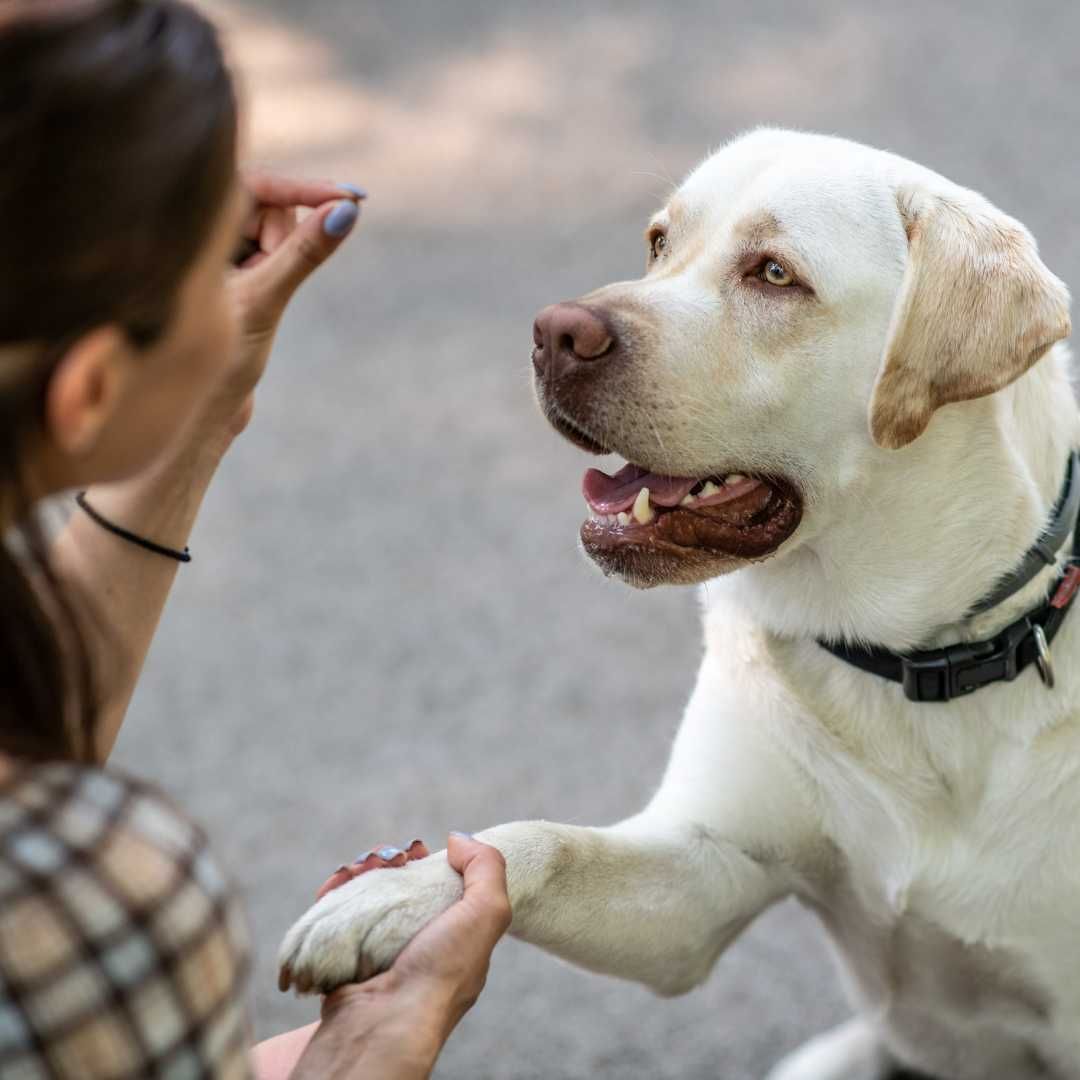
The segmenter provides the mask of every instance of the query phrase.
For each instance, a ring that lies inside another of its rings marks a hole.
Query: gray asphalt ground
[[[644,221],[677,177],[728,136],[760,122],[825,130],[896,150],[982,191],[1033,228],[1049,266],[1070,283],[1080,280],[1080,235],[1073,216],[1078,184],[1080,5],[1068,3],[589,3],[458,0],[280,0],[246,6],[215,0],[206,6],[225,23],[254,108],[251,154],[285,169],[362,183],[372,191],[359,234],[294,304],[249,432],[235,448],[209,498],[115,759],[119,765],[157,779],[205,824],[248,898],[258,955],[252,994],[260,1037],[309,1020],[315,1004],[276,992],[274,956],[281,935],[329,870],[377,841],[405,841],[529,816],[601,825],[635,811],[657,783],[700,653],[695,594],[677,589],[641,594],[603,580],[575,550],[584,457],[548,430],[532,403],[528,361],[532,315],[545,304],[642,270]],[[577,971],[516,941],[499,945],[485,995],[451,1040],[436,1074],[444,1078],[756,1078],[784,1051],[847,1014],[823,941],[810,915],[788,904],[766,914],[730,950],[704,988],[667,1002],[635,986]]]

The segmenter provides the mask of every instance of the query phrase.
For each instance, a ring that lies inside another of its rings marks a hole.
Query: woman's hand
[[[292,1075],[293,1080],[318,1077],[335,1079],[355,1076],[371,1080],[400,1080],[427,1077],[444,1042],[483,989],[493,948],[510,925],[511,913],[506,887],[504,858],[496,849],[460,834],[450,834],[447,852],[449,862],[464,878],[464,896],[417,935],[403,951],[391,969],[362,984],[344,987],[324,998],[321,1023]],[[383,859],[378,852],[355,864],[346,877],[335,874],[326,885],[335,887],[359,873],[386,866],[402,865],[426,851],[418,840],[408,850]]]
[[[253,200],[229,284],[239,328],[239,348],[207,409],[201,430],[212,437],[217,427],[227,444],[246,427],[252,415],[254,390],[264,371],[280,320],[291,298],[306,278],[334,253],[355,225],[365,193],[359,188],[322,181],[306,181],[249,172],[244,180]],[[301,222],[298,212],[303,206],[314,210]]]

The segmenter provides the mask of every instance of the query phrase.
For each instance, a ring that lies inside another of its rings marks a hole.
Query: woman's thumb
[[[447,855],[450,865],[464,877],[464,899],[484,913],[491,926],[493,936],[492,945],[510,924],[511,912],[507,889],[505,860],[497,849],[463,834],[451,833],[448,842]]]
[[[334,253],[355,226],[360,213],[359,203],[351,199],[343,199],[319,207],[305,218],[274,251],[248,273],[259,278],[259,290],[263,299],[281,311],[301,284]]]

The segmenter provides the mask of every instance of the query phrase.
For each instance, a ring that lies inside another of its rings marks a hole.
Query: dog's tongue
[[[629,463],[612,477],[597,469],[589,469],[584,475],[582,489],[585,499],[595,512],[603,514],[613,514],[631,509],[641,487],[649,488],[649,501],[655,505],[666,507],[676,507],[694,486],[697,480],[659,475]]]

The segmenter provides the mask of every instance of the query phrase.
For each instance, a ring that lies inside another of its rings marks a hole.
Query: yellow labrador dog
[[[1080,1079],[1080,613],[1068,616],[1079,573],[1070,562],[1080,487],[1072,464],[1080,429],[1063,340],[1070,331],[1067,289],[1043,266],[1028,230],[980,196],[902,158],[836,138],[760,129],[727,145],[695,170],[648,226],[646,275],[543,310],[536,322],[533,359],[538,397],[554,428],[590,452],[618,452],[629,464],[612,474],[587,472],[582,547],[604,571],[637,586],[710,581],[705,600],[706,654],[659,790],[643,812],[607,829],[521,821],[479,834],[506,855],[515,934],[580,965],[677,995],[701,982],[733,939],[766,907],[792,894],[817,913],[836,948],[858,1015],[777,1065],[772,1080],[874,1080],[910,1069],[946,1080]],[[388,966],[414,933],[460,895],[460,880],[439,853],[402,869],[366,874],[320,900],[288,933],[280,955],[284,979],[324,991]]]

